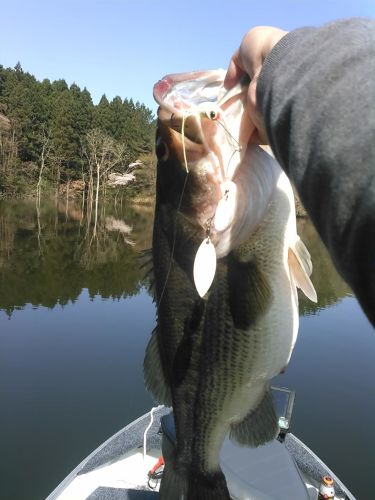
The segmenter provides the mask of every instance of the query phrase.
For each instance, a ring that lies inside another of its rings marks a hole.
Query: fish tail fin
[[[166,462],[164,469],[160,487],[159,495],[161,500],[230,500],[229,494],[224,474],[221,470],[209,473],[200,471],[188,472],[186,468],[178,470],[173,462]]]
[[[200,499],[203,500],[230,500],[230,497],[225,477],[222,471],[220,469],[213,472],[195,472],[190,475],[189,494],[188,498],[192,500]]]
[[[279,430],[278,419],[274,407],[272,397],[268,389],[257,408],[253,410],[241,421],[231,425],[229,437],[242,445],[257,447],[270,441],[277,437]]]
[[[182,470],[178,471],[173,461],[166,461],[164,456],[165,464],[159,492],[160,500],[169,500],[173,499],[178,500],[186,500],[188,491],[188,476],[186,472]]]

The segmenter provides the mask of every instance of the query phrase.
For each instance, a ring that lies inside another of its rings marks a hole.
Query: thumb
[[[227,90],[232,87],[237,83],[238,83],[241,77],[245,72],[242,65],[240,58],[240,52],[238,49],[233,55],[229,64],[226,75],[224,81],[224,86]]]
[[[247,107],[247,111],[251,121],[255,126],[257,132],[256,139],[261,144],[266,144],[268,143],[263,116],[257,102],[256,94],[257,90],[257,84],[260,73],[262,68],[259,67],[253,77],[250,83],[248,91]]]

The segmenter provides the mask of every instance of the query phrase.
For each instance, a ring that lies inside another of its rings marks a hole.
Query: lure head
[[[251,131],[250,123],[244,112],[248,85],[241,83],[227,92],[223,85],[225,70],[215,70],[186,73],[166,76],[154,86],[154,96],[159,105],[156,141],[156,152],[158,159],[158,195],[160,200],[171,204],[178,209],[189,219],[190,223],[201,229],[201,233],[209,231],[211,239],[215,242],[229,225],[231,216],[227,217],[223,209],[224,219],[216,216],[219,203],[223,198],[227,200],[235,189],[233,180],[245,154]]]

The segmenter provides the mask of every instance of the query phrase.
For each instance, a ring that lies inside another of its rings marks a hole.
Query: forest
[[[155,121],[152,111],[143,104],[128,98],[115,97],[110,101],[103,95],[98,104],[94,105],[89,91],[73,83],[70,87],[63,79],[52,81],[45,79],[40,82],[31,74],[24,71],[18,62],[14,69],[0,67],[0,197],[20,197],[33,196],[40,205],[40,199],[79,194],[88,207],[94,207],[102,197],[123,195],[125,185],[128,195],[152,192],[154,182],[153,147]]]

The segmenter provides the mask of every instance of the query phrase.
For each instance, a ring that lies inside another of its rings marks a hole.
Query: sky
[[[110,100],[117,95],[142,102],[155,112],[157,107],[152,98],[153,84],[166,74],[204,69],[226,68],[231,57],[247,30],[256,25],[269,25],[291,30],[305,26],[318,26],[336,19],[355,16],[375,17],[375,0],[235,0],[231,1],[205,0],[172,1],[168,0],[0,0],[1,23],[0,28],[0,63],[5,67],[14,67],[19,60],[24,71],[31,73],[39,80],[46,78],[53,80],[64,78],[70,86],[73,82],[90,90],[95,105],[104,93]]]

